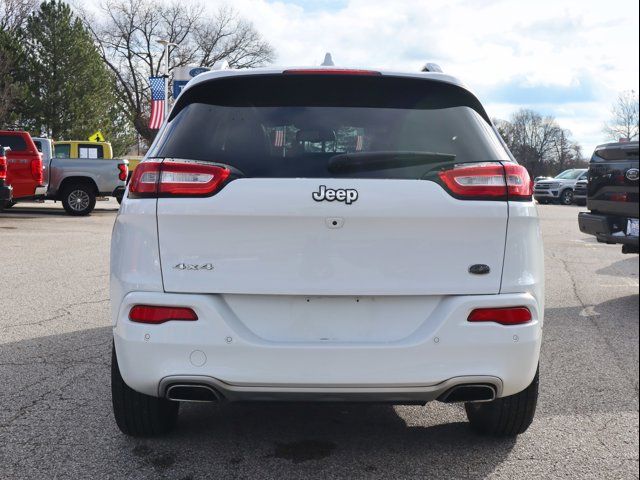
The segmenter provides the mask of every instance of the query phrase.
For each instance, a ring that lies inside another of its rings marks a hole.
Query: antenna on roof
[[[322,66],[335,66],[334,62],[333,62],[331,53],[327,52],[325,55],[324,60],[321,65]]]
[[[421,71],[424,72],[432,72],[443,73],[442,69],[438,64],[434,63],[426,63],[422,69]]]

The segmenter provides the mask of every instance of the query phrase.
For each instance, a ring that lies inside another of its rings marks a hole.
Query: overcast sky
[[[595,145],[604,141],[602,126],[619,91],[633,89],[638,91],[639,49],[638,0],[346,0],[230,0],[225,2],[247,18],[277,50],[276,65],[319,65],[327,51],[331,52],[337,65],[417,71],[428,61],[439,63],[445,72],[459,77],[477,93],[492,117],[505,118],[522,106],[555,116],[563,127],[570,129],[589,156]],[[222,2],[215,0],[206,0],[206,5],[214,11]],[[80,0],[79,3],[94,3],[100,0]]]

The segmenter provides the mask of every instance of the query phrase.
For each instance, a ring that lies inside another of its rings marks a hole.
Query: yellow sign
[[[94,134],[88,137],[88,140],[94,142],[105,142],[105,139],[103,135],[100,131],[96,131]]]

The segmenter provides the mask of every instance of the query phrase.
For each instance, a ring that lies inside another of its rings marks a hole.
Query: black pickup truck
[[[591,159],[588,176],[587,205],[589,212],[579,213],[579,226],[581,231],[595,236],[599,242],[610,244],[622,244],[622,253],[638,253],[639,249],[638,224],[639,220],[639,142],[603,144],[597,147]]]

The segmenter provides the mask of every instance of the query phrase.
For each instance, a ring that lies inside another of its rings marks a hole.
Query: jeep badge
[[[358,192],[354,189],[332,189],[328,188],[324,185],[319,185],[319,191],[312,193],[312,197],[317,203],[325,200],[330,202],[337,201],[346,203],[348,205],[354,202],[358,199]]]

